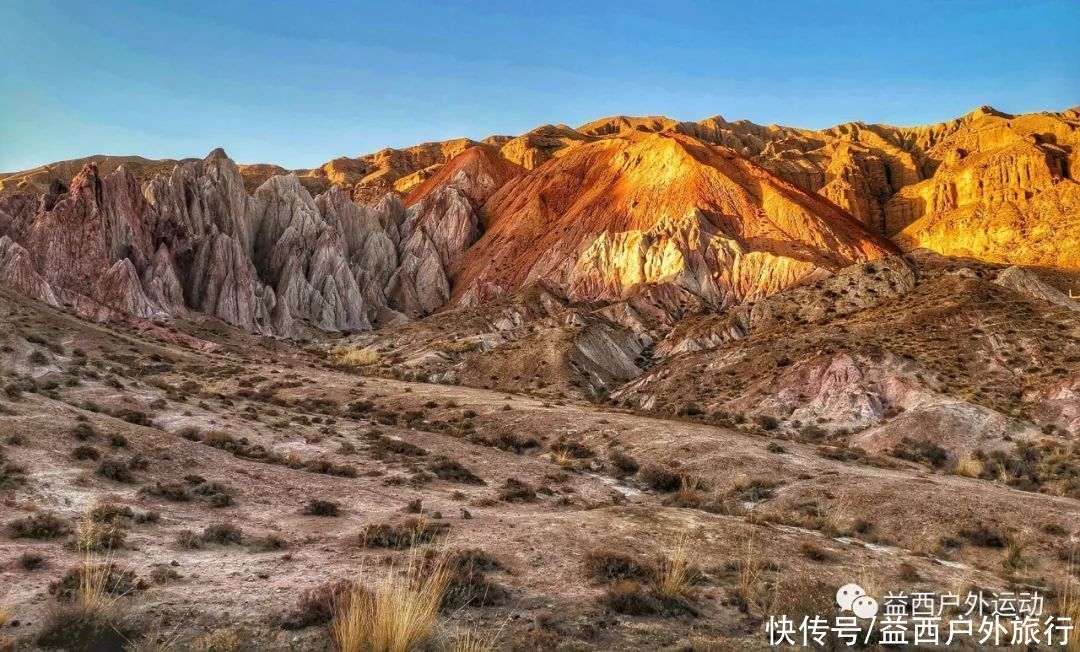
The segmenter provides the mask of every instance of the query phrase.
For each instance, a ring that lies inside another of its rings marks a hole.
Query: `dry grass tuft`
[[[469,630],[455,639],[451,648],[452,652],[495,652],[498,635],[498,631],[494,636],[489,639],[484,638],[479,632],[473,630]]]
[[[363,347],[343,345],[330,349],[329,354],[329,359],[331,363],[338,365],[347,366],[364,367],[374,365],[379,362],[379,354],[374,350]]]
[[[1065,583],[1057,596],[1055,614],[1064,618],[1070,618],[1072,624],[1080,623],[1080,580],[1077,580],[1078,572],[1077,564],[1080,560],[1080,549],[1074,549],[1069,556],[1068,570],[1065,574]],[[1066,649],[1070,652],[1080,652],[1080,637],[1070,635],[1069,642]]]
[[[764,602],[765,592],[765,584],[763,580],[765,565],[760,554],[755,550],[753,538],[748,536],[745,550],[738,563],[738,579],[736,594],[743,608],[747,610],[752,606],[764,612],[767,608]]]
[[[984,464],[976,457],[970,453],[965,453],[956,461],[956,474],[973,478],[979,478],[984,472]]]
[[[246,637],[242,631],[234,628],[221,628],[213,631],[195,641],[194,648],[200,652],[237,652],[242,649],[246,641]]]
[[[340,652],[406,652],[417,648],[431,637],[450,575],[445,555],[432,562],[423,563],[419,555],[413,553],[402,573],[391,569],[374,590],[368,590],[358,580],[342,597],[330,626],[332,639]]]
[[[669,598],[681,596],[687,593],[693,577],[693,572],[691,568],[691,555],[688,535],[683,535],[676,542],[670,559],[665,559],[660,562],[657,575],[656,587],[658,592],[661,596]]]

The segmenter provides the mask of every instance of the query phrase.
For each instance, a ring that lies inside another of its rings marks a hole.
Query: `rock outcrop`
[[[644,285],[670,285],[684,289],[715,308],[772,294],[821,269],[834,269],[895,252],[891,243],[871,233],[831,203],[779,179],[733,151],[677,134],[633,135],[582,145],[501,187],[483,206],[486,232],[455,269],[454,303],[468,307],[536,280],[547,280],[573,300],[620,300],[627,292]]]
[[[401,264],[388,283],[388,290],[394,306],[411,317],[428,314],[446,305],[452,295],[448,272],[480,235],[479,206],[511,179],[524,174],[524,169],[500,157],[494,149],[487,146],[478,146],[465,150],[407,196],[404,201],[409,207],[401,232],[399,250]]]
[[[97,166],[87,163],[62,195],[43,197],[31,219],[27,217],[26,199],[5,198],[3,260],[6,283],[33,297],[103,314],[98,305],[142,318],[186,317],[193,310],[255,332],[283,336],[301,336],[313,329],[332,331],[363,330],[401,317],[388,308],[385,288],[398,263],[396,244],[405,213],[399,201],[388,200],[376,208],[359,208],[337,188],[315,201],[295,175],[273,176],[249,196],[237,166],[219,149],[203,160],[182,162],[167,176],[153,178],[143,189],[123,166],[102,179]]]

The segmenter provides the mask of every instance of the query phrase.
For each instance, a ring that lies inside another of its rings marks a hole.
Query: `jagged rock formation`
[[[152,161],[135,157],[92,157],[0,176],[0,227],[6,283],[32,296],[102,315],[112,310],[152,319],[209,315],[254,332],[299,337],[315,330],[357,331],[426,316],[449,304],[471,307],[539,281],[568,301],[602,301],[605,319],[659,344],[659,353],[715,344],[743,334],[771,302],[730,312],[708,332],[674,343],[667,332],[687,317],[757,300],[857,262],[895,252],[893,246],[871,232],[891,234],[905,250],[923,248],[958,257],[1069,270],[1080,268],[1080,235],[1074,228],[1080,200],[1077,181],[1080,116],[1076,111],[1012,116],[984,107],[956,120],[912,129],[852,123],[817,131],[714,118],[684,123],[659,116],[606,118],[577,127],[545,125],[521,136],[460,139],[380,152],[291,173],[271,164],[237,166],[219,150],[202,160]]]
[[[271,176],[249,195],[239,168],[220,148],[201,160],[184,161],[167,174],[154,177],[142,187],[123,165],[104,178],[95,164],[87,163],[68,187],[60,185],[36,201],[20,193],[0,199],[0,231],[6,284],[52,304],[66,304],[91,316],[111,316],[113,311],[150,319],[209,315],[256,333],[295,337],[315,331],[360,331],[426,315],[444,306],[451,294],[447,271],[480,234],[477,207],[510,178],[525,171],[498,156],[496,149],[483,145],[466,151],[408,197],[409,208],[392,192],[376,206],[359,206],[337,185],[313,198],[295,174]]]
[[[524,173],[522,168],[499,157],[493,149],[486,146],[477,146],[466,150],[408,195],[404,201],[410,208],[401,230],[400,255],[401,264],[390,280],[389,291],[395,305],[403,312],[412,317],[428,314],[446,305],[450,298],[449,270],[479,237],[478,207],[509,180]]]
[[[66,192],[43,197],[31,215],[26,197],[14,196],[2,200],[0,225],[5,225],[2,258],[6,282],[28,295],[101,316],[100,306],[142,318],[184,317],[194,310],[258,333],[298,337],[313,330],[365,330],[377,323],[394,323],[401,315],[389,307],[385,287],[398,265],[396,244],[405,215],[399,200],[389,199],[376,208],[358,207],[335,188],[314,200],[294,175],[274,176],[249,196],[236,165],[219,149],[202,160],[181,163],[166,177],[155,177],[143,189],[123,166],[103,179],[95,165],[87,163]]]

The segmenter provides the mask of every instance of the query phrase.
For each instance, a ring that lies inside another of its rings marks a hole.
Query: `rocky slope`
[[[95,164],[86,164],[67,191],[43,196],[36,205],[20,194],[0,199],[0,221],[5,239],[2,265],[14,271],[9,282],[34,297],[71,306],[87,315],[105,307],[143,318],[191,317],[192,310],[257,333],[299,337],[316,329],[325,331],[360,330],[399,319],[398,298],[387,293],[388,280],[398,268],[398,247],[408,212],[394,196],[372,208],[355,205],[337,187],[313,199],[295,175],[272,177],[249,196],[236,165],[219,149],[205,159],[178,164],[168,176],[156,176],[142,188],[123,166],[104,178]]]
[[[619,300],[627,292],[646,285],[670,285],[690,293],[716,307],[771,294],[820,269],[835,269],[895,251],[889,242],[873,235],[833,204],[777,178],[735,152],[678,134],[627,135],[580,146],[525,175],[510,181],[484,204],[485,235],[467,252],[454,272],[456,304],[470,307],[530,281],[544,279],[573,300]]]

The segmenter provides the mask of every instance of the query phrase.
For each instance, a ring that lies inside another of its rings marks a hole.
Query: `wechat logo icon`
[[[858,619],[871,619],[877,614],[878,604],[875,599],[867,595],[865,590],[857,584],[849,583],[839,588],[836,595],[836,602],[842,612],[851,611]]]

